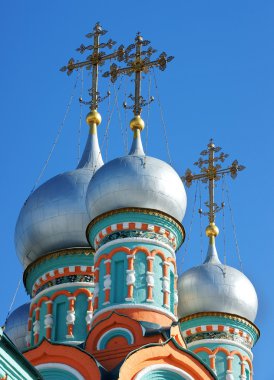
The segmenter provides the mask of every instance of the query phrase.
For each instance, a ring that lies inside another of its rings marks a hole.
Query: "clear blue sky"
[[[125,44],[131,43],[138,30],[160,51],[165,50],[176,57],[164,73],[157,73],[160,97],[164,112],[173,166],[181,175],[194,162],[211,137],[231,155],[228,164],[235,157],[248,168],[235,181],[229,180],[231,197],[244,271],[253,282],[257,290],[260,303],[257,324],[262,334],[255,350],[255,380],[273,380],[273,371],[266,358],[273,350],[273,208],[273,173],[274,69],[274,2],[248,0],[232,1],[142,1],[137,2],[121,1],[24,1],[1,1],[1,73],[1,198],[1,317],[3,323],[21,273],[21,267],[16,257],[13,241],[14,228],[18,214],[35,181],[47,156],[64,114],[76,76],[68,77],[58,71],[71,56],[78,57],[75,48],[88,41],[84,36],[99,19],[109,32],[106,36]],[[79,120],[79,104],[75,100],[56,149],[42,181],[58,173],[74,168],[76,164]],[[164,134],[158,106],[156,101],[150,110],[148,141],[148,154],[167,160]],[[196,211],[192,232],[183,266],[184,246],[178,254],[179,272],[201,262],[199,219]],[[108,155],[109,159],[125,153],[116,109],[111,123]],[[226,211],[228,263],[238,267],[228,209]],[[189,231],[194,195],[194,187],[188,191],[189,205],[184,224]],[[99,131],[102,142],[106,124],[107,102],[100,108],[104,119]],[[15,302],[16,307],[27,299],[22,285]],[[221,234],[218,240],[218,252],[223,256],[223,240]],[[81,143],[83,147],[87,127],[83,125]],[[103,79],[100,88],[104,94],[108,81]],[[150,93],[156,97],[156,91],[153,85]],[[81,95],[79,85],[74,97]],[[120,94],[118,103],[122,103],[124,95]],[[121,120],[126,120],[121,106]],[[90,78],[85,77],[85,89]],[[204,252],[207,246],[204,238]],[[221,227],[221,214],[218,218]]]

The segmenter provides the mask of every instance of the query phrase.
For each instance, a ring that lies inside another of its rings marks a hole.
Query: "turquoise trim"
[[[27,360],[18,350],[8,337],[4,334],[2,329],[0,327],[0,375],[4,376],[7,375],[9,379],[18,380],[42,380],[42,376],[40,374]]]
[[[221,347],[231,352],[236,350],[243,356],[247,356],[252,362],[252,358],[249,352],[238,346],[230,344],[219,343],[208,343],[204,344],[197,344],[187,348],[193,352],[198,348],[202,348],[205,347],[213,351],[215,349]],[[227,357],[226,353],[220,351],[216,354],[215,363],[218,380],[226,380],[227,361]],[[240,379],[241,371],[241,361],[238,355],[234,355],[234,358],[232,362],[233,368],[233,375],[235,380]],[[209,358],[208,354],[203,351],[196,354],[207,364],[209,365]],[[246,362],[246,369],[249,373],[249,368]]]
[[[183,241],[183,237],[181,231],[176,224],[175,221],[173,223],[171,218],[169,220],[159,215],[152,215],[144,213],[136,210],[135,212],[123,212],[116,214],[110,215],[99,221],[92,227],[88,233],[88,239],[92,247],[95,238],[98,233],[103,229],[113,224],[121,223],[126,222],[138,222],[150,224],[159,226],[167,229],[171,231],[175,235],[177,243],[177,248],[178,250]]]
[[[59,369],[52,369],[48,368],[50,369],[41,369],[40,372],[43,376],[43,379],[46,380],[77,380],[77,377],[67,371]]]
[[[83,252],[84,253],[77,253],[67,254],[63,256],[53,257],[48,258],[48,259],[43,261],[33,268],[28,274],[26,278],[26,289],[28,294],[31,295],[32,288],[37,279],[46,273],[59,268],[71,266],[94,266],[94,254],[87,255]]]
[[[134,343],[134,340],[132,334],[128,331],[124,329],[114,328],[116,329],[111,330],[104,334],[100,341],[99,342],[97,350],[103,350],[107,348],[107,345],[109,341],[113,338],[118,337],[124,337],[127,341],[128,345],[130,345]]]
[[[154,280],[153,293],[153,300],[147,301],[147,276],[148,267],[146,254],[141,250],[136,252],[134,262],[134,271],[135,281],[133,284],[133,299],[128,299],[127,294],[128,255],[122,251],[118,251],[112,256],[111,263],[111,271],[110,302],[105,303],[105,281],[106,269],[105,260],[101,260],[99,267],[99,282],[98,305],[98,309],[93,312],[95,314],[104,309],[113,305],[122,304],[142,304],[152,306],[156,306],[162,308],[164,312],[168,311],[174,314],[174,292],[169,298],[169,305],[164,307],[163,276],[163,259],[156,253],[153,263],[153,272],[152,276]],[[173,265],[171,264],[168,271],[170,280],[168,290],[174,290],[174,274]],[[151,252],[160,248],[154,244],[141,244],[141,247],[145,247]],[[122,246],[131,249],[140,247],[140,242],[128,243]],[[99,256],[107,254],[116,248],[122,247],[118,244],[108,249],[103,249]],[[173,257],[169,250],[162,248],[161,251],[165,256],[166,260]]]
[[[253,328],[251,324],[245,323],[243,321],[232,319],[232,315],[230,319],[228,316],[224,315],[225,316],[203,316],[195,318],[192,319],[184,322],[180,322],[180,326],[182,331],[190,329],[194,327],[196,327],[204,325],[222,325],[240,329],[244,331],[249,334],[252,338],[255,344],[258,340],[259,336],[256,331],[255,328]],[[237,317],[240,318],[242,317]]]
[[[185,378],[178,374],[170,371],[168,370],[160,369],[158,370],[153,370],[141,377],[140,380],[185,380]]]

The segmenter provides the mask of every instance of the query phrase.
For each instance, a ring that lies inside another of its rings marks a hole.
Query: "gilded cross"
[[[214,197],[215,182],[219,180],[224,175],[229,173],[234,180],[237,176],[238,172],[243,170],[246,168],[242,165],[239,165],[238,161],[234,160],[231,165],[226,168],[222,168],[218,162],[223,163],[228,156],[229,155],[222,152],[217,156],[214,154],[220,152],[221,148],[215,146],[212,139],[211,139],[206,149],[201,152],[201,156],[198,161],[194,163],[200,170],[200,174],[193,174],[190,169],[187,169],[184,176],[182,178],[187,187],[190,187],[193,181],[200,180],[204,183],[208,183],[209,195],[209,201],[205,203],[210,211],[204,214],[208,215],[210,225],[215,223],[215,214],[221,210],[222,206],[218,206],[215,202]],[[207,158],[203,157],[207,156]]]
[[[135,72],[135,95],[128,96],[134,101],[134,105],[128,107],[126,103],[123,104],[125,108],[133,109],[134,115],[136,116],[140,116],[142,111],[142,107],[143,107],[153,101],[153,96],[146,102],[141,95],[141,85],[142,73],[148,74],[150,68],[155,67],[153,66],[159,67],[160,70],[165,70],[167,63],[171,61],[174,57],[167,57],[167,54],[164,52],[159,55],[158,59],[151,61],[150,58],[156,51],[150,46],[146,50],[142,50],[143,47],[150,45],[150,40],[143,40],[143,38],[138,31],[134,43],[128,46],[125,51],[124,60],[126,62],[127,66],[123,68],[120,68],[114,63],[111,65],[110,70],[103,74],[104,78],[110,76],[113,83],[114,83],[119,75],[123,74],[131,76]],[[131,53],[134,48],[135,52]]]
[[[100,43],[100,37],[106,34],[108,32],[102,28],[98,22],[94,27],[92,32],[86,35],[87,38],[93,38],[93,44],[85,46],[83,44],[76,50],[82,54],[87,51],[92,51],[91,55],[87,56],[86,60],[76,62],[72,57],[68,62],[67,66],[62,67],[59,71],[66,72],[68,76],[75,70],[84,67],[88,70],[92,70],[92,86],[89,92],[91,97],[91,101],[82,103],[89,104],[91,110],[97,110],[99,101],[100,102],[107,97],[101,98],[98,89],[98,76],[99,66],[102,66],[106,60],[115,59],[115,57],[119,61],[123,60],[124,52],[123,44],[114,52],[110,54],[107,54],[99,49],[108,48],[110,49],[117,43],[110,38],[106,43]]]

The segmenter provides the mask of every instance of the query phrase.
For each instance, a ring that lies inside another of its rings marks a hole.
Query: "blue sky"
[[[165,72],[156,74],[173,166],[181,175],[195,161],[211,137],[229,154],[228,165],[235,157],[248,168],[234,181],[228,179],[239,246],[245,274],[251,279],[257,289],[260,305],[256,323],[263,334],[254,351],[255,379],[268,380],[274,376],[264,359],[272,349],[273,296],[273,178],[274,64],[273,38],[274,34],[274,1],[234,1],[141,1],[133,3],[126,1],[104,1],[100,2],[82,1],[19,1],[1,2],[0,9],[2,20],[0,24],[1,38],[1,160],[2,164],[1,207],[2,274],[1,279],[1,322],[4,320],[22,271],[16,256],[13,241],[14,228],[19,211],[34,184],[47,157],[66,109],[77,75],[68,76],[58,71],[72,55],[77,58],[76,47],[89,41],[84,37],[98,20],[110,32],[106,36],[126,45],[132,42],[138,30],[160,51],[164,50],[175,57]],[[80,109],[77,99],[81,93],[80,81],[75,91],[75,98],[56,149],[41,182],[59,173],[74,168],[77,160]],[[152,77],[151,93],[156,99],[149,111],[147,153],[168,161],[163,127]],[[120,107],[122,128],[119,121],[119,114],[116,108],[111,122],[107,156],[109,160],[125,153],[121,131],[130,139],[131,132],[127,131],[125,122],[131,115]],[[184,246],[178,254],[179,272],[201,262],[199,218],[196,210],[186,255]],[[225,209],[226,232],[227,263],[239,268],[228,208]],[[189,205],[183,224],[189,232],[195,187],[188,190]],[[102,142],[106,126],[108,101],[101,106],[103,120],[99,133]],[[125,95],[131,92],[132,82],[123,82],[119,96],[119,105],[123,102]],[[18,306],[27,299],[22,286],[13,306]],[[223,239],[221,234],[218,240],[218,251],[222,258],[224,250]],[[100,86],[102,93],[108,91],[108,79],[101,79]],[[81,135],[82,148],[88,128],[83,123]],[[90,77],[84,74],[84,89],[89,88]],[[149,81],[144,81],[143,88],[147,95]],[[221,201],[221,185],[217,185],[217,194]],[[203,255],[206,250],[206,238],[203,239]],[[222,216],[218,215],[217,223],[222,226]],[[142,136],[146,145],[146,131]],[[110,103],[113,104],[113,87]],[[143,116],[147,121],[147,109]],[[102,149],[105,156],[106,145]]]

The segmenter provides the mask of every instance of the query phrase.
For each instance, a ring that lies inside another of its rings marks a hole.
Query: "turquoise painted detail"
[[[215,364],[216,368],[216,372],[218,379],[219,380],[226,380],[227,362],[227,357],[225,353],[224,352],[220,352],[216,355]]]
[[[163,271],[163,267],[162,262],[163,264],[162,258],[158,255],[156,255],[153,263],[154,279],[155,285],[153,289],[153,297],[154,303],[158,305],[159,306],[163,307],[163,296],[162,285]]]
[[[230,352],[237,351],[244,357],[248,357],[252,361],[251,354],[250,356],[250,351],[246,350],[241,347],[235,345],[229,344],[219,343],[221,344],[215,343],[208,343],[206,344],[198,344],[187,348],[191,351],[195,352],[197,348],[201,348],[205,347],[213,351],[217,348],[221,347],[222,348]],[[216,373],[219,380],[226,380],[227,362],[227,356],[225,352],[219,351],[216,355],[215,361]],[[233,368],[233,375],[235,380],[240,379],[241,371],[241,361],[239,356],[235,354],[232,362]],[[209,356],[210,355],[203,351],[196,354],[207,364],[209,364]],[[250,374],[250,370],[246,362],[246,371]]]
[[[168,270],[169,276],[170,291],[171,291],[169,299],[170,304],[166,307],[164,304],[163,279],[163,258],[158,254],[154,255],[153,266],[153,274],[148,273],[148,266],[147,255],[143,252],[141,248],[145,247],[151,252],[160,249],[154,244],[149,244],[141,245],[140,252],[138,250],[140,242],[134,243],[127,243],[123,246],[130,249],[137,248],[134,258],[134,268],[135,282],[133,282],[133,299],[127,298],[128,287],[127,283],[128,267],[128,255],[123,251],[118,251],[112,256],[111,263],[111,274],[110,297],[110,302],[105,303],[105,286],[106,268],[105,259],[101,260],[99,267],[99,288],[98,309],[94,311],[94,314],[107,307],[118,304],[145,304],[151,306],[157,306],[168,312],[174,313],[174,268],[171,263]],[[147,281],[148,275],[150,275],[154,281],[153,290],[153,299],[148,301],[147,298],[147,291],[148,285]],[[107,255],[115,249],[121,247],[120,244],[111,247],[111,250],[107,249],[102,250],[99,257],[102,255]],[[166,260],[172,257],[171,252],[167,249],[162,248],[161,251],[164,255]]]
[[[57,297],[54,303],[53,308],[53,313],[54,321],[53,330],[52,334],[54,341],[60,341],[58,342],[66,341],[67,329],[66,321],[66,317],[69,305],[67,297],[63,295]]]
[[[105,261],[101,261],[99,268],[99,285],[98,304],[98,308],[103,307],[105,300],[104,283],[106,271],[106,266],[104,262]]]
[[[26,359],[17,349],[7,336],[4,334],[2,329],[0,327],[0,377],[8,375],[8,379],[15,380],[42,380],[42,376]]]
[[[205,325],[221,325],[228,326],[242,330],[247,333],[251,336],[254,342],[254,344],[256,343],[259,337],[256,330],[252,326],[252,324],[243,322],[243,321],[231,318],[228,317],[230,316],[225,315],[223,316],[203,316],[196,318],[194,318],[188,321],[182,322],[180,324],[181,330],[186,330],[190,329],[194,327]]]
[[[126,277],[127,263],[127,255],[123,252],[117,252],[113,257],[111,263],[111,285],[110,302],[113,304],[118,304],[124,302],[127,295]]]
[[[146,302],[147,298],[147,283],[146,279],[147,265],[147,261],[145,253],[141,252],[140,252],[135,255],[135,258],[134,263],[136,282],[135,280],[133,296],[135,301],[136,299],[138,303],[141,303]]]
[[[76,299],[75,304],[75,317],[76,317],[74,325],[73,330],[74,339],[78,341],[83,341],[86,339],[87,335],[87,327],[85,317],[86,319],[88,304],[87,296],[84,294],[79,294]]]
[[[77,253],[67,254],[63,256],[52,257],[36,265],[28,274],[26,278],[26,287],[27,293],[31,295],[32,288],[36,280],[46,273],[59,268],[71,266],[94,266],[94,254],[88,254],[84,253]]]
[[[89,241],[92,246],[95,238],[98,233],[105,228],[113,224],[121,223],[126,222],[138,222],[150,224],[159,226],[167,229],[171,231],[175,235],[177,243],[177,250],[183,242],[183,237],[180,229],[178,224],[170,218],[165,218],[159,215],[147,214],[140,211],[133,212],[123,212],[116,214],[110,215],[99,221],[90,229],[88,236]]]
[[[183,377],[180,375],[174,372],[169,371],[169,370],[160,369],[158,370],[153,370],[150,372],[141,377],[140,380],[186,380],[185,377]]]
[[[43,379],[46,380],[77,380],[77,377],[67,371],[59,369],[41,369],[40,371],[43,376]]]
[[[120,336],[125,338],[127,341],[128,345],[130,345],[134,343],[134,340],[132,334],[128,331],[124,329],[115,328],[115,329],[108,331],[102,338],[99,343],[98,349],[101,350],[103,350],[107,348],[107,345],[108,343],[112,338]]]
[[[170,287],[170,310],[173,314],[174,312],[174,286],[175,278],[174,271],[170,268],[169,267],[169,271]]]
[[[74,307],[75,311],[75,322],[73,328],[73,338],[67,338],[67,326],[66,322],[67,312],[69,308],[68,296],[62,294],[58,295],[53,301],[53,310],[52,314],[53,322],[51,340],[57,342],[81,342],[86,339],[88,332],[85,318],[87,314],[88,302],[87,295],[83,293],[79,293],[76,298]],[[40,343],[45,336],[46,338],[45,317],[47,314],[47,306],[46,304],[47,298],[41,303],[40,310],[40,321],[39,341]],[[59,289],[50,290],[36,299],[37,304],[41,298],[47,297],[50,299]],[[82,287],[81,286],[73,287],[71,286],[59,291],[64,290],[72,294]],[[32,330],[30,347],[34,346],[34,334]],[[35,318],[35,308],[32,315],[32,326],[34,326]],[[88,288],[84,288],[92,292],[93,292],[93,287]]]

